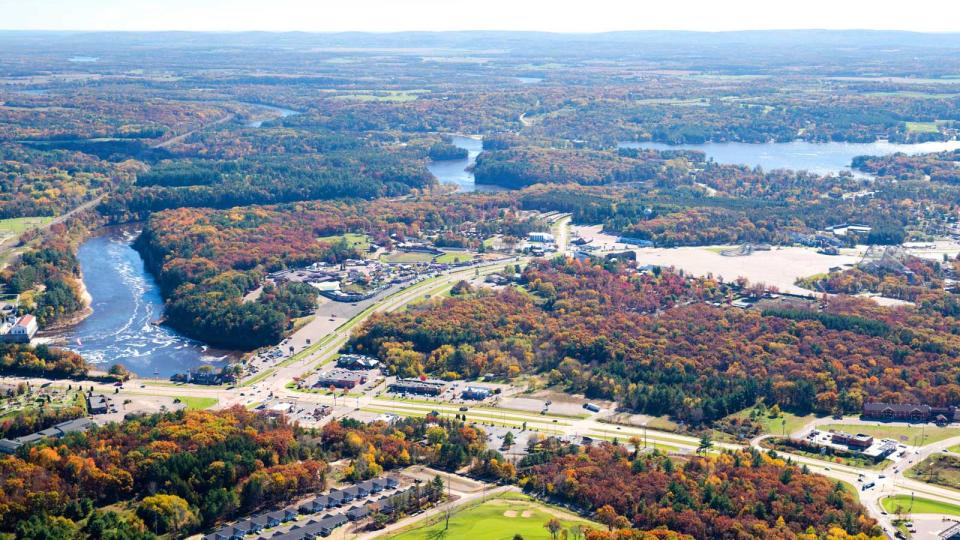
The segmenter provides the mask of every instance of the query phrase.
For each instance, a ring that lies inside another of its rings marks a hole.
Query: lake
[[[624,142],[617,146],[627,148],[643,148],[661,150],[682,149],[699,150],[705,152],[707,156],[722,164],[744,164],[750,166],[760,165],[765,171],[781,168],[807,171],[819,174],[838,173],[842,171],[849,171],[860,177],[870,177],[864,173],[853,171],[850,167],[852,159],[859,155],[882,155],[900,152],[914,154],[945,151],[960,148],[960,141],[931,142],[912,144],[900,144],[881,141],[870,143],[848,143],[838,142],[816,143],[799,141],[784,143],[742,143],[736,142],[675,145],[650,142]]]
[[[140,231],[133,226],[106,228],[80,245],[78,255],[86,287],[92,298],[93,313],[78,324],[56,331],[49,336],[57,344],[81,354],[89,362],[104,370],[118,362],[143,378],[156,377],[167,378],[173,374],[206,364],[221,366],[230,359],[230,353],[213,349],[186,337],[167,327],[151,324],[163,316],[163,303],[157,283],[147,271],[139,253],[130,245]]]
[[[473,191],[488,192],[505,191],[503,187],[491,185],[476,184],[474,174],[468,169],[474,165],[477,157],[482,152],[482,139],[454,134],[451,138],[451,144],[469,151],[466,159],[431,161],[427,168],[438,180],[442,184],[455,184],[461,192]]]

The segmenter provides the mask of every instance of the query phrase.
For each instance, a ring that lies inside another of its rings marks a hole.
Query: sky
[[[682,30],[715,31],[763,29],[886,29],[931,32],[960,32],[960,0],[509,0],[40,0],[0,0],[0,29],[100,30],[295,31],[361,31],[382,32],[416,30],[528,30],[562,32],[587,32],[629,30]]]

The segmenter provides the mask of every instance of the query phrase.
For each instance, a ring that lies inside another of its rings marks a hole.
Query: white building
[[[15,320],[8,318],[0,327],[0,340],[7,342],[25,343],[29,343],[38,331],[38,323],[33,315],[27,314]]]
[[[531,242],[544,243],[551,243],[555,242],[555,238],[552,234],[544,232],[530,232],[527,239]]]

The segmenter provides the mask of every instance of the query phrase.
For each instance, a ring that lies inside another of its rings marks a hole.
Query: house
[[[321,512],[329,507],[330,499],[325,496],[320,496],[300,506],[298,510],[302,514],[309,514]]]
[[[369,490],[361,484],[357,484],[348,487],[343,490],[352,495],[354,499],[359,499],[365,497],[369,495]]]
[[[234,527],[236,530],[243,531],[244,535],[256,533],[265,528],[257,522],[253,520],[245,520],[235,524]]]
[[[265,515],[270,527],[276,526],[282,523],[296,519],[298,515],[297,513],[288,509],[287,510],[283,510],[271,512]]]
[[[28,314],[14,320],[7,320],[0,328],[0,341],[16,343],[29,343],[38,330],[38,325],[34,315]]]
[[[398,485],[398,483],[394,478],[388,477],[386,478],[385,479],[386,487],[390,489],[396,488]]]
[[[269,520],[266,515],[262,514],[252,518],[250,521],[253,525],[256,532],[258,532],[266,528],[270,527]]]
[[[338,514],[324,519],[319,522],[321,536],[329,536],[337,528],[347,523],[348,519],[341,514]]]
[[[238,540],[243,538],[244,534],[232,526],[226,526],[203,537],[203,540]]]
[[[338,507],[343,505],[352,501],[352,498],[341,490],[333,490],[327,495],[334,503],[334,507]]]
[[[926,421],[931,418],[932,408],[926,405],[906,404],[868,403],[863,405],[862,416],[866,418],[888,420],[913,421]]]
[[[97,395],[90,394],[86,397],[88,412],[91,414],[104,414],[108,412],[109,406],[107,398],[103,394]]]
[[[373,479],[365,481],[361,484],[372,494],[381,492],[385,487],[385,483],[380,479]]]
[[[371,513],[367,505],[362,506],[356,506],[348,510],[345,514],[348,520],[352,521],[356,521],[365,517]]]
[[[483,400],[489,397],[492,393],[491,389],[485,387],[475,386],[467,386],[463,391],[461,395],[462,399]]]

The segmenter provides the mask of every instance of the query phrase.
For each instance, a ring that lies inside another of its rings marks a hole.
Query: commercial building
[[[556,240],[552,234],[544,232],[531,232],[528,236],[528,241],[532,242],[541,243],[552,243]]]
[[[337,361],[337,367],[345,369],[358,370],[367,370],[379,367],[380,363],[377,359],[366,355],[350,354],[341,354]]]
[[[44,430],[38,432],[13,439],[4,439],[0,440],[0,452],[8,454],[15,453],[20,447],[34,443],[46,438],[61,438],[71,433],[84,432],[96,424],[90,418],[79,418],[72,420],[62,422]]]
[[[109,403],[106,397],[102,394],[98,395],[91,394],[86,397],[88,413],[93,414],[104,414],[108,412],[109,407]]]
[[[352,389],[359,385],[365,384],[367,380],[366,376],[359,374],[343,371],[333,371],[320,374],[313,386],[317,388],[331,388]]]
[[[412,394],[436,396],[442,394],[446,387],[446,383],[434,380],[406,379],[397,379],[395,382],[389,385],[389,391],[397,393],[408,393]]]
[[[463,391],[461,396],[463,399],[478,400],[483,400],[489,397],[493,393],[491,389],[485,387],[475,386],[467,386]]]
[[[874,440],[872,436],[861,434],[855,434],[855,435],[844,432],[834,432],[831,437],[831,441],[836,444],[845,445],[852,448],[863,449],[868,448],[873,445]]]
[[[940,424],[960,421],[960,409],[954,406],[940,407],[932,407],[927,405],[917,404],[868,403],[863,405],[862,414],[863,418],[893,421],[920,422],[934,421]]]

